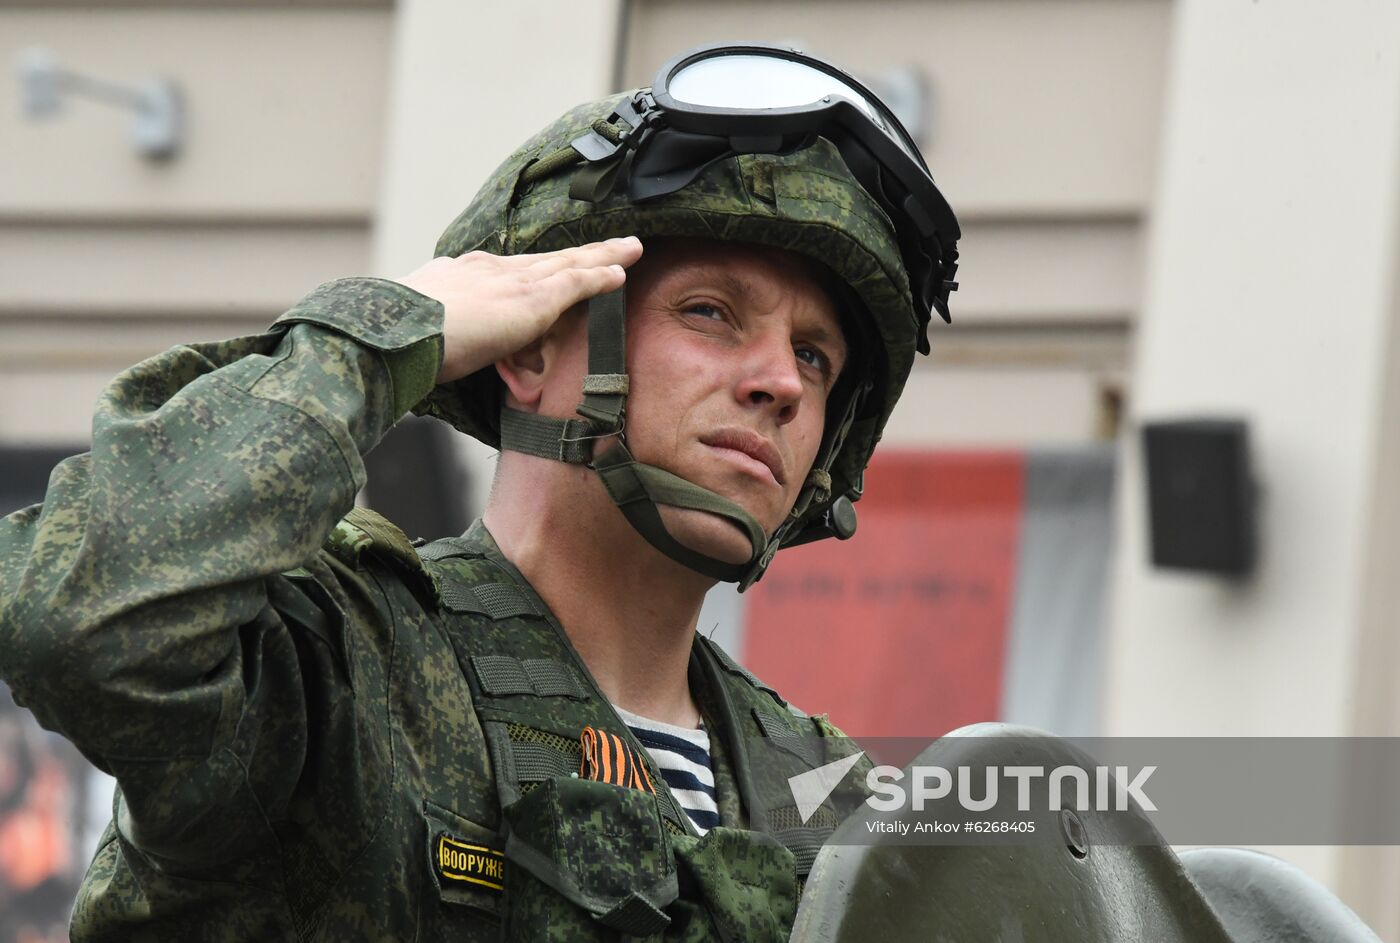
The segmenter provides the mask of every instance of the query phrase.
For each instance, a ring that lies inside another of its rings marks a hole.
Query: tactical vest
[[[495,791],[460,797],[459,813],[429,810],[431,867],[443,902],[480,903],[486,891],[502,923],[502,940],[787,940],[801,890],[817,851],[836,823],[832,801],[805,818],[800,815],[786,781],[845,752],[825,717],[807,717],[707,640],[697,635],[689,668],[689,681],[709,728],[721,824],[700,837],[647,753],[604,697],[552,614],[516,568],[503,557],[479,522],[461,538],[443,539],[413,550],[396,528],[360,509],[338,527],[334,540],[357,551],[368,545],[423,575],[470,690],[474,710],[488,743]],[[581,732],[589,727],[618,736],[645,767],[652,789],[630,788],[581,776]],[[480,822],[500,822],[497,833],[484,835]]]

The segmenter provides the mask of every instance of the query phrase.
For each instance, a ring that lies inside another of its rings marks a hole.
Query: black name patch
[[[434,857],[439,876],[446,881],[464,882],[498,891],[504,890],[505,860],[503,853],[483,846],[460,841],[445,833],[439,833],[435,842]]]

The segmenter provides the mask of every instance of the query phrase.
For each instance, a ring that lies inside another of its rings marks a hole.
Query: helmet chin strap
[[[590,300],[588,308],[588,372],[583,385],[584,398],[577,410],[580,419],[559,419],[503,408],[501,416],[501,448],[588,467],[597,471],[610,497],[639,534],[659,551],[692,570],[721,581],[738,582],[745,588],[760,577],[788,529],[815,500],[825,500],[831,487],[827,467],[836,448],[829,448],[820,467],[814,468],[792,512],[772,536],[767,535],[756,519],[734,502],[660,468],[635,461],[625,445],[625,401],[630,388],[625,362],[625,292],[622,288]],[[729,520],[748,536],[751,552],[748,560],[740,564],[729,563],[685,546],[666,529],[657,505],[704,511]],[[617,441],[595,459],[592,454],[595,441],[617,435]]]

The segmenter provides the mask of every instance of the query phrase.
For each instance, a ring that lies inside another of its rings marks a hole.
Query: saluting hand
[[[445,383],[464,377],[520,350],[543,335],[570,307],[593,296],[617,289],[625,282],[625,268],[642,256],[641,241],[631,236],[546,253],[498,256],[477,250],[455,258],[438,257],[397,281],[444,304],[444,357],[436,382]]]

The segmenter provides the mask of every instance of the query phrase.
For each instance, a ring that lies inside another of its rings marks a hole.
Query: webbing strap
[[[767,537],[757,520],[737,504],[657,467],[636,463],[620,440],[599,457],[592,458],[594,440],[624,432],[625,406],[630,384],[626,371],[625,330],[626,304],[624,288],[590,298],[588,310],[588,373],[583,384],[584,399],[576,409],[582,420],[549,417],[503,408],[501,414],[501,448],[574,464],[593,464],[611,497],[632,526],[656,549],[689,568],[720,581],[739,582],[742,590],[762,572],[778,544]],[[744,564],[730,564],[687,547],[669,534],[657,508],[657,503],[720,515],[742,529],[750,542],[751,554]],[[811,482],[799,497],[804,511],[813,494]]]
[[[583,383],[583,393],[588,394],[626,395],[630,389],[629,375],[624,374],[592,374],[585,376]]]
[[[445,608],[450,612],[459,613],[487,614],[485,606],[470,589],[459,584],[454,581],[443,581],[440,590],[440,597]]]
[[[638,892],[634,891],[610,910],[598,917],[602,923],[625,934],[635,936],[646,936],[658,933],[669,925],[671,919],[650,901]]]
[[[620,289],[590,298],[588,308],[588,374],[583,384],[584,399],[577,409],[578,414],[599,424],[599,433],[621,432],[628,384],[625,350],[625,321],[626,311],[625,290]]]
[[[486,615],[496,621],[524,616],[539,617],[541,614],[530,599],[517,588],[508,584],[484,584],[473,587],[464,585],[451,580],[444,580],[440,589],[440,596],[445,607],[453,613],[470,613]]]
[[[597,203],[611,195],[627,153],[620,151],[613,157],[587,164],[575,172],[570,183],[569,194],[571,199]]]
[[[758,522],[738,505],[658,467],[635,463],[631,469],[646,492],[655,503],[709,512],[726,517],[741,527],[750,541],[755,556],[762,551],[767,538]]]
[[[794,854],[796,870],[799,875],[807,875],[811,871],[816,855],[833,832],[833,828],[805,828],[785,829],[773,833],[775,838]]]
[[[355,507],[346,515],[345,520],[358,528],[369,537],[375,546],[386,550],[389,554],[414,566],[418,566],[418,556],[405,534],[395,525],[377,513],[367,508]]]
[[[776,746],[792,754],[811,767],[817,767],[825,763],[825,748],[822,740],[813,733],[803,734],[796,732],[778,717],[762,708],[755,707],[752,713],[766,737],[772,740]]]
[[[456,556],[464,556],[468,555],[461,547],[454,542],[443,540],[438,540],[416,549],[421,559],[431,561],[437,561]]]
[[[534,686],[519,660],[509,656],[478,655],[470,657],[473,668],[483,691],[492,696],[507,696],[534,693]]]
[[[584,688],[571,668],[564,664],[547,659],[520,659],[505,655],[473,655],[470,660],[483,692],[492,697],[518,695],[559,696],[582,700],[586,698]]]
[[[766,541],[761,525],[743,509],[732,502],[661,469],[635,462],[624,446],[618,443],[593,462],[614,502],[633,526],[655,547],[687,567],[719,580],[735,581],[741,578],[750,564],[730,564],[689,548],[674,539],[665,528],[656,507],[658,503],[704,511],[722,516],[739,526],[750,540],[752,551],[750,562],[762,554]]]
[[[826,502],[831,498],[832,480],[828,470],[818,467],[813,467],[809,473],[798,499],[789,515],[794,522],[804,514],[813,502],[821,504]]]
[[[621,288],[588,300],[588,373],[583,382],[583,399],[576,411],[583,419],[548,417],[505,408],[501,412],[501,448],[574,464],[586,464],[592,456],[592,440],[621,432],[624,426],[625,404],[630,385],[625,362],[625,291]]]
[[[514,585],[502,583],[485,583],[472,587],[471,591],[485,606],[487,614],[496,620],[501,620],[523,616],[540,616],[541,614],[530,599]]]
[[[516,742],[511,745],[514,762],[515,776],[519,782],[540,781],[561,776],[565,777],[577,772],[578,762],[577,758],[571,758],[562,753],[543,744]]]
[[[769,712],[757,707],[752,712],[761,729],[767,737],[772,738],[792,737],[797,736],[790,727]]]
[[[592,453],[592,440],[599,435],[595,422],[579,419],[562,419],[538,415],[503,407],[501,413],[501,448],[573,464],[586,464]]]
[[[523,666],[533,685],[536,693],[542,696],[561,696],[582,699],[586,697],[584,689],[571,668],[560,663],[541,659],[523,660]]]

